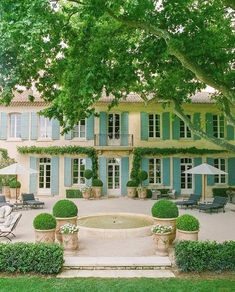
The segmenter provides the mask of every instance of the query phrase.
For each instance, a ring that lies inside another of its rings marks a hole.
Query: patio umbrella
[[[184,171],[184,173],[193,174],[198,174],[203,176],[203,199],[205,202],[206,184],[206,179],[207,175],[219,175],[223,174],[226,175],[227,173],[213,166],[206,163],[202,163],[204,164],[199,165],[188,170]]]

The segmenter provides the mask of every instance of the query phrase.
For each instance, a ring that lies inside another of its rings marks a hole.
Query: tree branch
[[[223,0],[224,3],[226,7],[228,7],[234,10],[235,10],[235,0]]]

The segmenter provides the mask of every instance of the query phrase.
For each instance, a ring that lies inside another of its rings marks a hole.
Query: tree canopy
[[[215,89],[213,97],[217,107],[224,115],[228,123],[235,126],[235,117],[232,111],[235,101],[234,54],[235,53],[234,18],[235,0],[175,0],[69,0],[65,1],[31,0],[0,0],[0,71],[1,103],[9,104],[13,96],[13,92],[19,84],[30,88],[33,81],[45,101],[50,101],[50,106],[44,111],[45,115],[59,119],[62,126],[66,128],[71,127],[81,119],[92,113],[94,103],[100,99],[104,90],[115,97],[112,106],[118,104],[119,100],[131,92],[137,92],[146,102],[151,98],[167,104],[173,104],[175,113],[184,120],[193,132],[228,150],[235,151],[235,146],[222,139],[210,137],[201,129],[195,127],[184,112],[183,105],[190,102],[190,96],[209,85]]]

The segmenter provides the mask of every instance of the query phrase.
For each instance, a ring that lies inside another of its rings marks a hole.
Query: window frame
[[[21,127],[21,113],[17,112],[11,112],[13,113],[9,113],[9,138],[12,139],[20,139],[22,138]],[[10,135],[12,134],[12,116],[16,117],[15,118],[14,119],[14,135]],[[17,123],[18,119],[16,118],[18,116],[19,118],[19,126]],[[17,130],[19,131],[18,136],[17,134]]]
[[[227,172],[228,166],[228,160],[225,158],[220,157],[218,158],[214,158],[213,164],[214,166],[215,167],[223,171]],[[214,176],[214,183],[217,185],[226,185],[228,182],[228,176],[224,174],[219,174]],[[221,164],[222,166],[221,162],[222,158],[224,161],[224,169],[221,169]],[[215,161],[218,160],[218,165],[215,164]],[[224,178],[224,182],[222,182],[222,178]],[[217,180],[218,178],[218,182]]]
[[[52,139],[52,120],[47,117],[41,116],[39,115],[38,119],[39,123],[39,132],[38,139]],[[42,117],[44,119],[44,135],[42,135],[41,134],[42,130],[41,125],[41,121]],[[48,124],[49,122],[50,129],[48,132],[49,126],[48,128]],[[48,133],[51,135],[45,135],[45,134],[49,134]]]
[[[213,137],[218,138],[224,139],[225,137],[225,121],[224,116],[216,114],[212,114],[212,125]],[[216,132],[215,133],[215,128],[218,131]],[[216,116],[216,121],[215,119]],[[216,122],[216,126],[215,124]]]
[[[84,158],[78,157],[80,158],[72,158],[71,172],[72,174],[72,185],[80,186],[84,186],[86,185],[86,181],[85,177],[86,176],[81,176],[81,165],[84,165],[84,171],[82,172],[85,172],[86,168],[86,159]],[[74,176],[74,161],[77,160],[78,160],[78,164],[77,177]],[[81,160],[85,161],[84,162],[84,164],[81,164]],[[77,182],[74,182],[75,177],[77,180]],[[84,179],[84,182],[81,182],[82,179]],[[82,174],[84,175],[84,173]]]
[[[86,127],[87,125],[87,119],[85,118],[83,119],[81,119],[78,123],[78,124],[74,126],[74,127],[71,131],[72,139],[82,140],[86,140],[87,135],[87,131]],[[84,133],[84,137],[81,137],[81,121],[84,120],[85,122],[84,126],[85,128]],[[74,134],[76,132],[79,134],[76,136]],[[76,131],[75,128],[79,129]]]
[[[193,139],[193,134],[192,132],[186,124],[182,119],[180,119],[179,134],[179,138],[182,139],[186,139],[188,140]],[[187,114],[187,116],[190,120],[192,123],[192,116],[191,114]],[[181,126],[183,129],[183,134],[184,134],[181,138]],[[190,133],[190,137],[187,137],[188,132]]]
[[[162,139],[162,114],[160,113],[148,113],[148,139]],[[153,137],[150,137],[150,116],[153,115]],[[160,117],[159,118],[159,136],[160,137],[156,136],[156,116]]]
[[[152,157],[147,159],[149,160],[148,162],[149,164],[148,171],[149,185],[163,185],[163,159],[161,158],[155,157],[157,158],[153,157]],[[157,182],[156,169],[156,161],[159,160],[160,162],[160,182]],[[152,184],[150,181],[150,160],[154,160],[153,167],[153,174],[154,174],[153,178],[154,182]]]

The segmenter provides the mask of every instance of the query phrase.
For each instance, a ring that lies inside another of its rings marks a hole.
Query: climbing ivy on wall
[[[72,155],[83,154],[88,156],[92,161],[92,169],[94,177],[95,178],[99,177],[98,176],[98,160],[96,152],[94,148],[90,147],[70,146],[60,146],[43,147],[31,146],[29,147],[25,146],[21,146],[23,147],[18,147],[17,149],[20,154],[33,154],[60,155],[64,155],[68,154]]]
[[[8,151],[6,149],[2,148],[0,148],[0,169],[9,165],[15,162],[15,160],[10,158],[8,155]]]
[[[192,148],[163,148],[165,149],[157,148],[135,148],[133,152],[134,158],[133,156],[133,161],[131,173],[131,179],[138,181],[138,175],[139,171],[141,168],[141,161],[144,156],[158,156],[156,155],[163,156],[167,156],[181,154],[202,155],[224,153],[229,152],[225,150],[205,149],[199,149],[195,147],[190,147]]]

